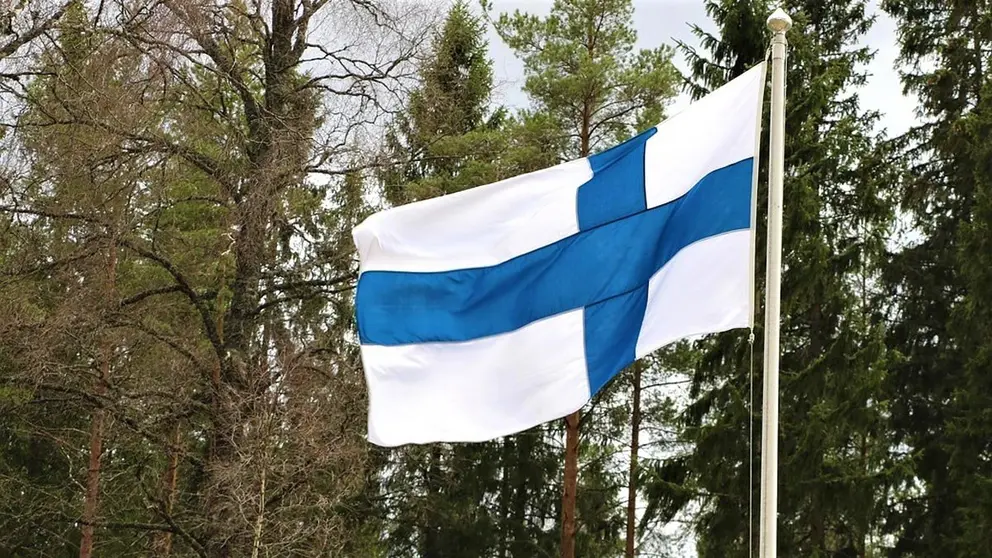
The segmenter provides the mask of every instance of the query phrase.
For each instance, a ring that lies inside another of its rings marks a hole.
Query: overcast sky
[[[872,29],[861,40],[877,54],[869,68],[869,84],[860,92],[863,108],[879,110],[883,116],[881,124],[892,135],[904,132],[914,121],[915,101],[903,95],[895,65],[898,48],[896,41],[895,22],[877,8],[877,1],[872,0],[872,11],[879,16]],[[703,0],[634,0],[635,11],[634,18],[639,48],[651,48],[664,44],[673,45],[676,39],[690,44],[697,44],[688,25],[695,23],[708,30],[715,29],[705,12]],[[488,34],[500,102],[511,107],[526,106],[526,96],[520,91],[523,81],[523,65],[490,28]],[[518,9],[543,14],[549,10],[553,0],[493,0],[494,12],[511,12]],[[681,97],[669,110],[669,114],[678,110],[689,100]],[[682,70],[686,70],[685,61],[676,54],[675,64]]]

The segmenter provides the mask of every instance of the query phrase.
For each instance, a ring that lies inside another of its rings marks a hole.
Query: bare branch
[[[139,246],[127,240],[118,240],[119,244],[133,251],[142,257],[158,264],[170,274],[176,282],[179,288],[178,292],[184,293],[200,314],[203,324],[204,331],[214,348],[219,358],[223,358],[225,351],[223,344],[216,331],[210,311],[197,294],[188,280],[171,261],[159,254]]]
[[[50,29],[64,14],[70,4],[68,2],[64,4],[50,16],[35,24],[33,27],[22,34],[17,34],[6,42],[0,45],[0,59],[6,58]]]

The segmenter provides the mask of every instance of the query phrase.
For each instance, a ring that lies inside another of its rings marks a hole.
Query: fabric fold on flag
[[[352,231],[361,263],[356,302],[359,339],[369,392],[369,441],[386,447],[409,443],[482,441],[518,432],[578,410],[619,371],[640,357],[680,339],[749,326],[752,318],[754,181],[764,68],[762,63],[660,124],[613,148],[593,156],[455,194],[398,207],[371,216]]]

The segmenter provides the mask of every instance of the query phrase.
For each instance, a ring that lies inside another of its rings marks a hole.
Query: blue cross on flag
[[[481,441],[521,431],[578,410],[620,370],[650,352],[683,338],[750,326],[753,312],[753,250],[755,166],[764,75],[762,63],[656,127],[602,153],[463,192],[395,208],[371,216],[353,231],[362,266],[356,296],[359,337],[370,397],[369,441],[384,446],[441,441]]]

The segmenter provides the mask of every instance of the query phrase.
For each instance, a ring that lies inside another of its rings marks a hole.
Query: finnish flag
[[[578,410],[621,369],[659,348],[683,338],[750,326],[752,317],[755,169],[764,75],[762,63],[661,124],[605,152],[485,186],[384,211],[368,218],[352,231],[361,261],[355,305],[362,356],[369,392],[368,439],[385,447],[409,443],[482,441],[521,431]]]

